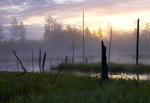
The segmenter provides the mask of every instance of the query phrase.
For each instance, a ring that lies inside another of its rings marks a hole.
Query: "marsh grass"
[[[140,65],[130,64],[123,64],[109,63],[108,66],[109,67],[108,70],[110,73],[133,73],[137,74],[150,73],[150,65],[138,64]],[[52,70],[59,70],[57,69],[63,68],[63,71],[74,71],[89,72],[101,72],[101,63],[85,64],[79,64],[81,63],[75,64],[68,63],[66,64],[61,64],[56,67],[53,67]]]
[[[99,78],[91,77],[79,76],[75,76],[72,74],[60,74],[57,79],[57,81],[56,82],[54,78],[56,74],[50,73],[28,73],[22,76],[16,77],[16,73],[6,72],[0,72],[0,103],[148,103],[150,100],[149,95],[150,97],[150,81],[141,81],[131,80],[115,79],[111,79],[103,84],[101,84]]]

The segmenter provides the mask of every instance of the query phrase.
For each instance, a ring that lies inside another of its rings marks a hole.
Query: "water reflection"
[[[115,74],[109,74],[110,79],[111,78],[112,78],[116,79],[114,78],[119,79],[134,80],[150,80],[150,74],[130,74],[122,73],[119,73]],[[98,77],[99,79],[100,75],[101,74],[96,73],[93,73],[89,75],[93,77]]]
[[[16,60],[7,60],[3,61],[0,61],[0,71],[13,71],[17,72],[15,71],[21,72],[22,70],[20,65],[19,63],[18,65]],[[112,78],[120,78],[127,79],[144,80],[150,80],[150,74],[139,74],[141,75],[133,74],[120,73],[116,74],[109,74],[109,77]],[[64,58],[57,58],[53,59],[47,59],[45,65],[45,71],[50,72],[48,71],[53,72],[58,72],[50,69],[52,68],[50,67],[54,67],[62,63],[63,61],[64,63]],[[112,57],[111,60],[112,61],[116,63],[133,63],[136,61],[131,57],[126,57],[120,58],[118,61],[117,57]],[[89,72],[91,73],[76,71],[71,71],[73,72],[69,71],[75,75],[82,75],[96,77],[100,77],[100,73],[93,73]],[[31,60],[23,60],[23,63],[25,67],[26,67],[28,72],[32,72],[32,64]],[[38,60],[35,60],[34,63],[34,72],[39,72],[39,64]],[[92,59],[88,60],[88,63],[95,63],[100,61],[100,57],[93,57]],[[144,58],[146,59],[140,59],[140,62],[146,64],[150,64],[148,59]],[[82,58],[75,58],[75,63],[78,63],[82,62]],[[67,61],[70,62],[72,61]],[[70,58],[69,60],[71,60]]]
[[[120,73],[109,73],[109,78],[118,79],[134,80],[150,80],[150,74],[134,74]],[[73,75],[82,76],[88,76],[100,78],[101,74],[100,76],[100,73],[95,73],[87,72],[73,71],[65,71],[62,73],[72,73]],[[58,72],[56,70],[52,70],[51,72],[56,72],[54,73]]]

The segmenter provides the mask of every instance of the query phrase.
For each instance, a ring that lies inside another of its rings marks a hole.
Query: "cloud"
[[[84,9],[88,15],[99,15],[103,16],[108,15],[115,15],[127,13],[132,13],[140,11],[149,10],[150,8],[150,1],[146,0],[104,0],[0,0],[0,15],[2,15],[2,18],[7,18],[5,19],[16,17],[22,18],[24,19],[29,18],[35,16],[43,16],[52,15],[59,19],[65,19],[71,17],[81,16],[82,14],[82,10]],[[6,22],[7,24],[7,19]]]
[[[0,0],[0,23],[4,25],[8,24],[11,22],[12,18],[16,17],[19,21],[24,21],[25,24],[35,25],[39,25],[43,23],[44,23],[44,17],[50,15],[51,15],[57,19],[60,22],[65,23],[63,24],[70,23],[77,24],[81,19],[82,21],[82,13],[83,9],[85,10],[85,14],[88,18],[92,18],[95,24],[99,20],[98,18],[101,17],[105,18],[107,15],[107,17],[110,16],[110,17],[115,15],[119,17],[118,15],[134,14],[147,11],[150,11],[150,0]],[[96,17],[98,17],[97,20]],[[74,19],[74,20],[72,19],[73,17]]]
[[[76,2],[83,2],[87,0],[52,0],[55,2],[53,3],[59,4],[68,3],[68,4]]]

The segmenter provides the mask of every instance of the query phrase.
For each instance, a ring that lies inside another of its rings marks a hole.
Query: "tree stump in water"
[[[102,84],[105,80],[108,80],[108,70],[107,61],[106,52],[106,48],[103,42],[104,41],[101,41],[102,49],[102,54],[101,52],[102,56],[101,54],[102,62],[101,67],[102,65],[101,70],[101,80]]]

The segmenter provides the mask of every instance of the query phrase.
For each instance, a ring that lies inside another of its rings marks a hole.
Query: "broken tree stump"
[[[102,84],[105,80],[108,80],[108,70],[107,61],[106,52],[106,48],[103,42],[103,39],[101,42],[102,47],[101,56],[102,61],[101,68],[101,80]]]

